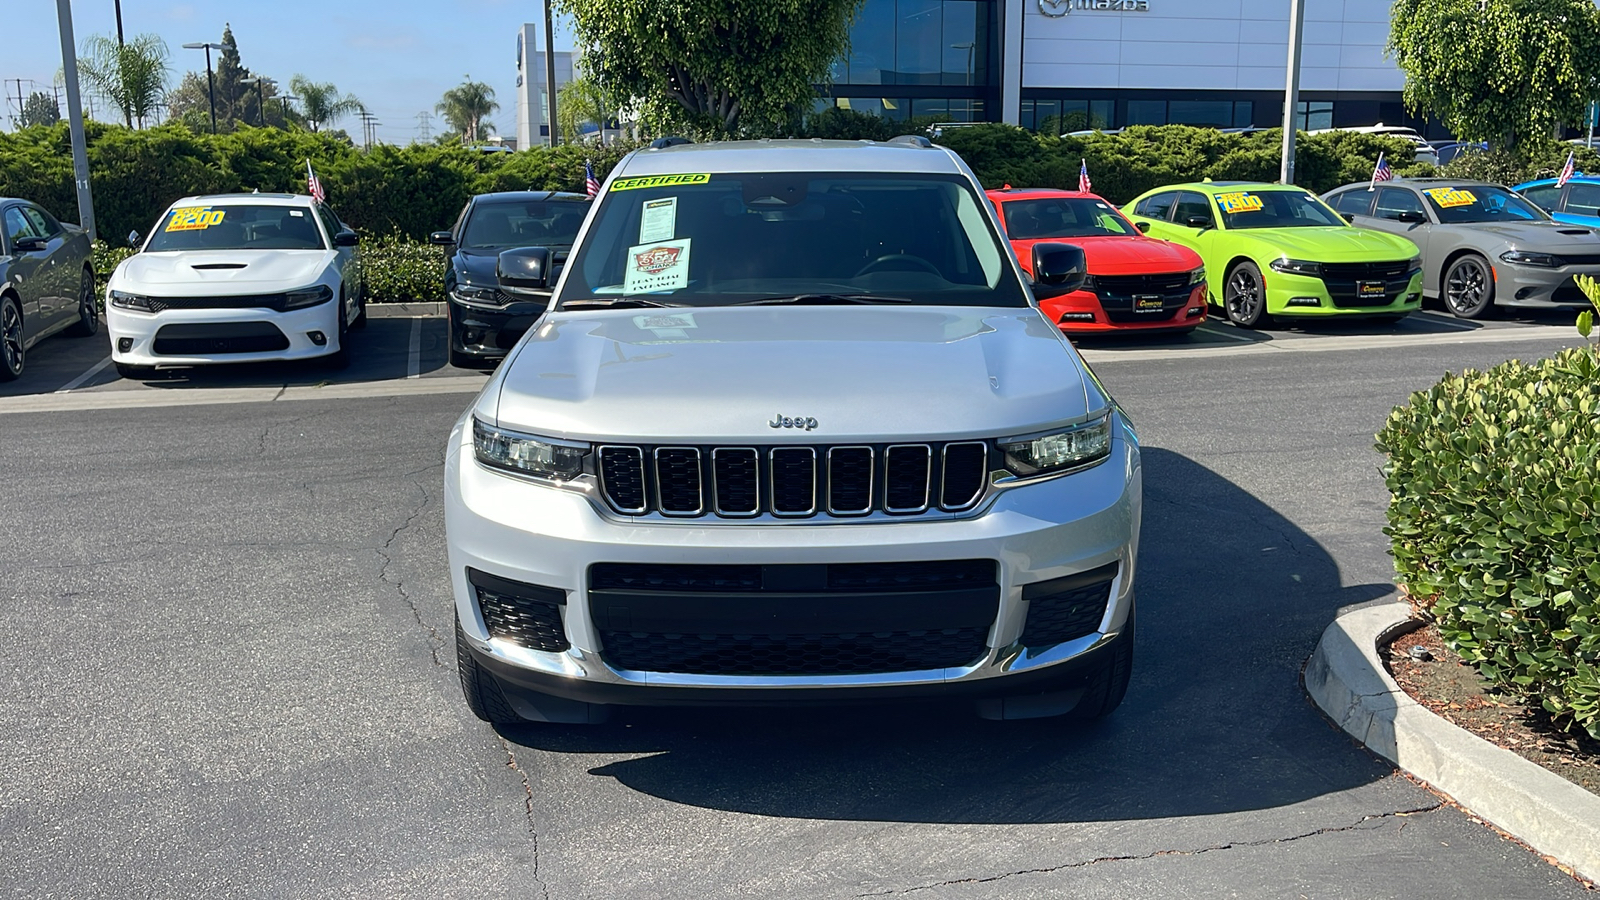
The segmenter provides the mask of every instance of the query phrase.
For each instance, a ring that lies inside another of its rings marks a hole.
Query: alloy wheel
[[[1476,318],[1482,315],[1490,305],[1491,291],[1489,276],[1484,263],[1475,257],[1468,256],[1457,261],[1450,269],[1446,279],[1445,292],[1446,302],[1453,314],[1463,318]]]
[[[0,301],[0,362],[5,366],[2,374],[14,377],[20,373],[24,364],[24,343],[21,316],[14,300],[8,297]]]
[[[93,334],[98,330],[99,318],[99,311],[95,296],[93,276],[85,270],[81,278],[80,295],[80,331],[85,334]]]
[[[1229,318],[1238,323],[1244,324],[1253,323],[1260,317],[1262,299],[1260,285],[1250,272],[1241,266],[1229,275],[1225,291],[1225,305]]]

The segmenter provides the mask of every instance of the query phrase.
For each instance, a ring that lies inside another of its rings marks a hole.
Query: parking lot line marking
[[[1209,327],[1209,323],[1199,327],[1198,330],[1205,334],[1241,342],[1254,343],[1258,342],[1256,338],[1229,333],[1218,328]]]
[[[1425,321],[1431,325],[1444,327],[1460,331],[1477,331],[1482,330],[1481,326],[1461,322],[1453,318],[1424,311],[1413,314],[1419,317],[1425,317]]]
[[[102,371],[112,363],[112,356],[108,355],[95,365],[54,392],[58,394],[67,393],[79,387]]]
[[[421,332],[423,319],[419,317],[412,320],[412,327],[410,336],[407,379],[415,379],[420,377]]]
[[[1258,356],[1271,354],[1400,348],[1439,345],[1514,343],[1544,341],[1571,346],[1582,340],[1572,328],[1546,327],[1520,329],[1483,329],[1449,333],[1420,332],[1386,335],[1319,336],[1315,338],[1259,341],[1245,347],[1223,346],[1120,351],[1095,349],[1079,350],[1082,356],[1094,364],[1220,356]]]
[[[122,408],[149,408],[246,403],[280,403],[309,400],[338,400],[463,393],[477,393],[486,381],[483,377],[453,376],[412,380],[404,379],[319,385],[222,388],[186,390],[116,390],[64,394],[54,393],[0,397],[0,413],[61,412]]]

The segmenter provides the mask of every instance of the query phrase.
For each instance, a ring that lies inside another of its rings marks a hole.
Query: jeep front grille
[[[599,448],[599,474],[605,500],[614,511],[626,515],[743,518],[765,515],[786,518],[817,517],[850,518],[875,514],[914,515],[936,509],[948,512],[970,509],[982,498],[988,477],[989,449],[983,441],[940,444],[732,447],[663,446],[655,447],[605,445]]]

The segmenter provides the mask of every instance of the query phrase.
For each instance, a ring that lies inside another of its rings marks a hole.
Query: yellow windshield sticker
[[[1450,208],[1471,205],[1477,202],[1476,196],[1471,191],[1455,188],[1434,188],[1423,190],[1440,208]]]
[[[665,186],[695,185],[708,183],[711,176],[708,172],[707,173],[681,174],[636,177],[616,179],[609,188],[611,192]]]
[[[1263,210],[1264,206],[1262,198],[1256,195],[1245,192],[1231,192],[1217,195],[1217,201],[1224,213],[1237,213]]]
[[[168,232],[195,230],[203,230],[219,224],[224,220],[225,211],[201,207],[194,208],[178,208],[173,210],[164,230]]]

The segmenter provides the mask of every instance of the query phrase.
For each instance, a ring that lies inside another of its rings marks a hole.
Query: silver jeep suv
[[[599,722],[612,705],[737,704],[970,696],[985,717],[1102,716],[1120,704],[1131,672],[1142,466],[1130,423],[1065,338],[1041,313],[973,174],[956,154],[912,136],[888,142],[769,141],[698,145],[668,139],[626,157],[609,177],[555,285],[551,309],[520,341],[452,431],[446,456],[446,517],[460,675],[468,706],[488,722]],[[1034,248],[1034,276],[1060,291],[1082,282],[1084,256],[1078,247],[1047,243]],[[510,290],[549,287],[550,253],[530,247],[501,254],[498,278]]]

